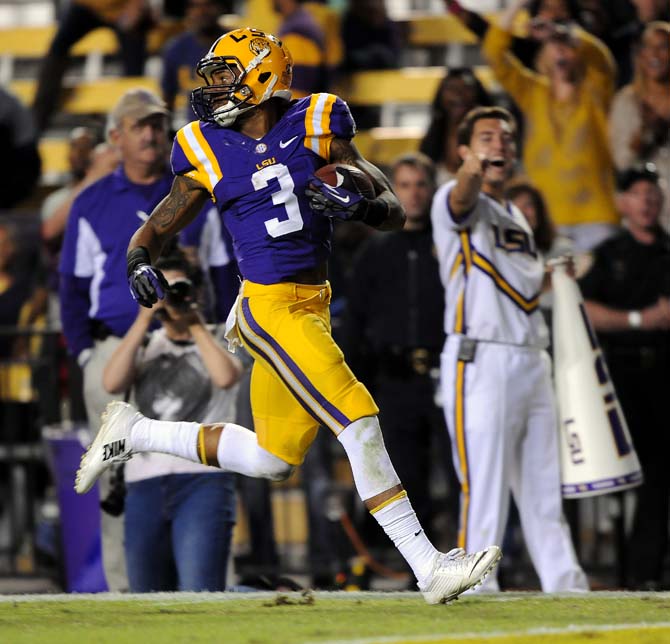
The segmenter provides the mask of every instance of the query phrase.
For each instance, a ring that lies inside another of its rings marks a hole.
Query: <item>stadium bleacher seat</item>
[[[337,86],[334,91],[346,99],[350,104],[370,106],[378,105],[382,103],[409,104],[430,104],[433,98],[439,83],[446,73],[446,69],[443,65],[435,67],[407,67],[394,70],[369,71],[359,72],[350,75]],[[494,92],[498,89],[492,72],[488,66],[477,66],[475,70],[475,74],[487,89]]]
[[[384,166],[397,157],[408,152],[417,150],[424,132],[421,128],[401,127],[380,127],[364,131],[359,131],[355,139],[355,144],[365,158],[378,165]]]
[[[456,18],[449,14],[439,15],[432,14],[418,15],[414,14],[406,22],[408,44],[414,47],[437,46],[445,46],[451,44],[458,44],[469,45],[478,43],[476,36],[462,25]]]
[[[15,58],[38,59],[45,55],[56,31],[55,25],[42,26],[18,27],[8,29],[0,29],[0,56],[10,56]],[[118,50],[118,41],[112,29],[102,27],[92,31],[74,45],[71,53],[75,56],[85,56],[92,53],[97,53],[105,55],[115,55]],[[152,54],[158,53],[167,39],[183,30],[183,24],[177,21],[165,21],[150,31],[148,37],[148,51]]]
[[[127,90],[138,87],[142,87],[160,94],[160,90],[158,80],[152,77],[143,76],[139,77],[105,77],[95,81],[87,82],[80,82],[72,86],[64,86],[64,102],[61,110],[71,114],[105,114]],[[36,88],[36,80],[17,80],[10,84],[11,91],[27,104],[31,104]]]

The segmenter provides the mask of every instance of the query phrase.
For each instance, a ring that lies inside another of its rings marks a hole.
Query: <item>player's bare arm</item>
[[[382,171],[362,156],[352,141],[344,139],[334,138],[331,144],[330,153],[330,162],[351,165],[357,167],[367,174],[371,180],[378,198],[383,199],[388,205],[388,217],[383,223],[375,227],[381,230],[397,230],[403,227],[405,219],[404,209],[394,193],[388,180]]]
[[[469,151],[456,175],[456,183],[449,193],[449,208],[455,221],[465,218],[469,212],[473,209],[476,204],[478,196],[482,188],[484,172],[486,168],[487,161],[474,152]]]
[[[160,271],[151,265],[158,257],[166,241],[181,230],[194,219],[203,206],[209,194],[203,186],[194,180],[183,176],[176,176],[170,192],[156,207],[147,221],[131,238],[127,255],[127,272],[131,294],[140,305],[149,308],[165,295],[169,288],[167,281]]]
[[[146,248],[152,261],[157,259],[165,242],[181,230],[193,220],[201,210],[210,195],[203,185],[189,177],[178,175],[174,179],[170,193],[158,204],[147,221],[141,226],[131,239],[128,251],[141,247]]]

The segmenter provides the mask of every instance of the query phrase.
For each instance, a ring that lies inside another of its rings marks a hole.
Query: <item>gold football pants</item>
[[[366,388],[355,377],[345,362],[343,354],[331,336],[329,308],[331,290],[329,285],[307,285],[292,283],[265,285],[244,281],[238,302],[237,326],[243,344],[255,359],[251,380],[251,404],[259,445],[292,465],[301,464],[320,426],[327,426],[336,436],[352,422],[364,416],[376,415],[379,410]]]

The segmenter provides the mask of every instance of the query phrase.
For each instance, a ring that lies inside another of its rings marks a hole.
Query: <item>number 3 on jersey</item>
[[[285,164],[275,164],[263,168],[253,173],[251,177],[254,188],[257,191],[267,187],[271,179],[277,179],[279,186],[279,190],[272,193],[272,200],[275,205],[283,205],[289,218],[280,220],[277,216],[264,222],[268,234],[275,238],[301,230],[304,225],[297,198],[294,192],[295,184]]]

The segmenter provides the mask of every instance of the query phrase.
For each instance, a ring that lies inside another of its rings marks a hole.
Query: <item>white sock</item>
[[[158,452],[175,455],[196,462],[201,463],[197,451],[198,433],[202,423],[192,422],[161,421],[143,417],[132,425],[130,435],[130,441],[134,452]]]
[[[430,574],[438,552],[429,540],[421,526],[408,498],[404,490],[399,496],[386,505],[382,504],[380,508],[370,512],[393,542],[412,569],[420,585],[424,584]]]
[[[219,467],[224,470],[258,478],[270,479],[272,481],[283,481],[291,474],[293,467],[273,454],[262,448],[258,443],[258,437],[251,430],[234,423],[226,423],[221,434],[216,450],[216,458],[219,462]]]

